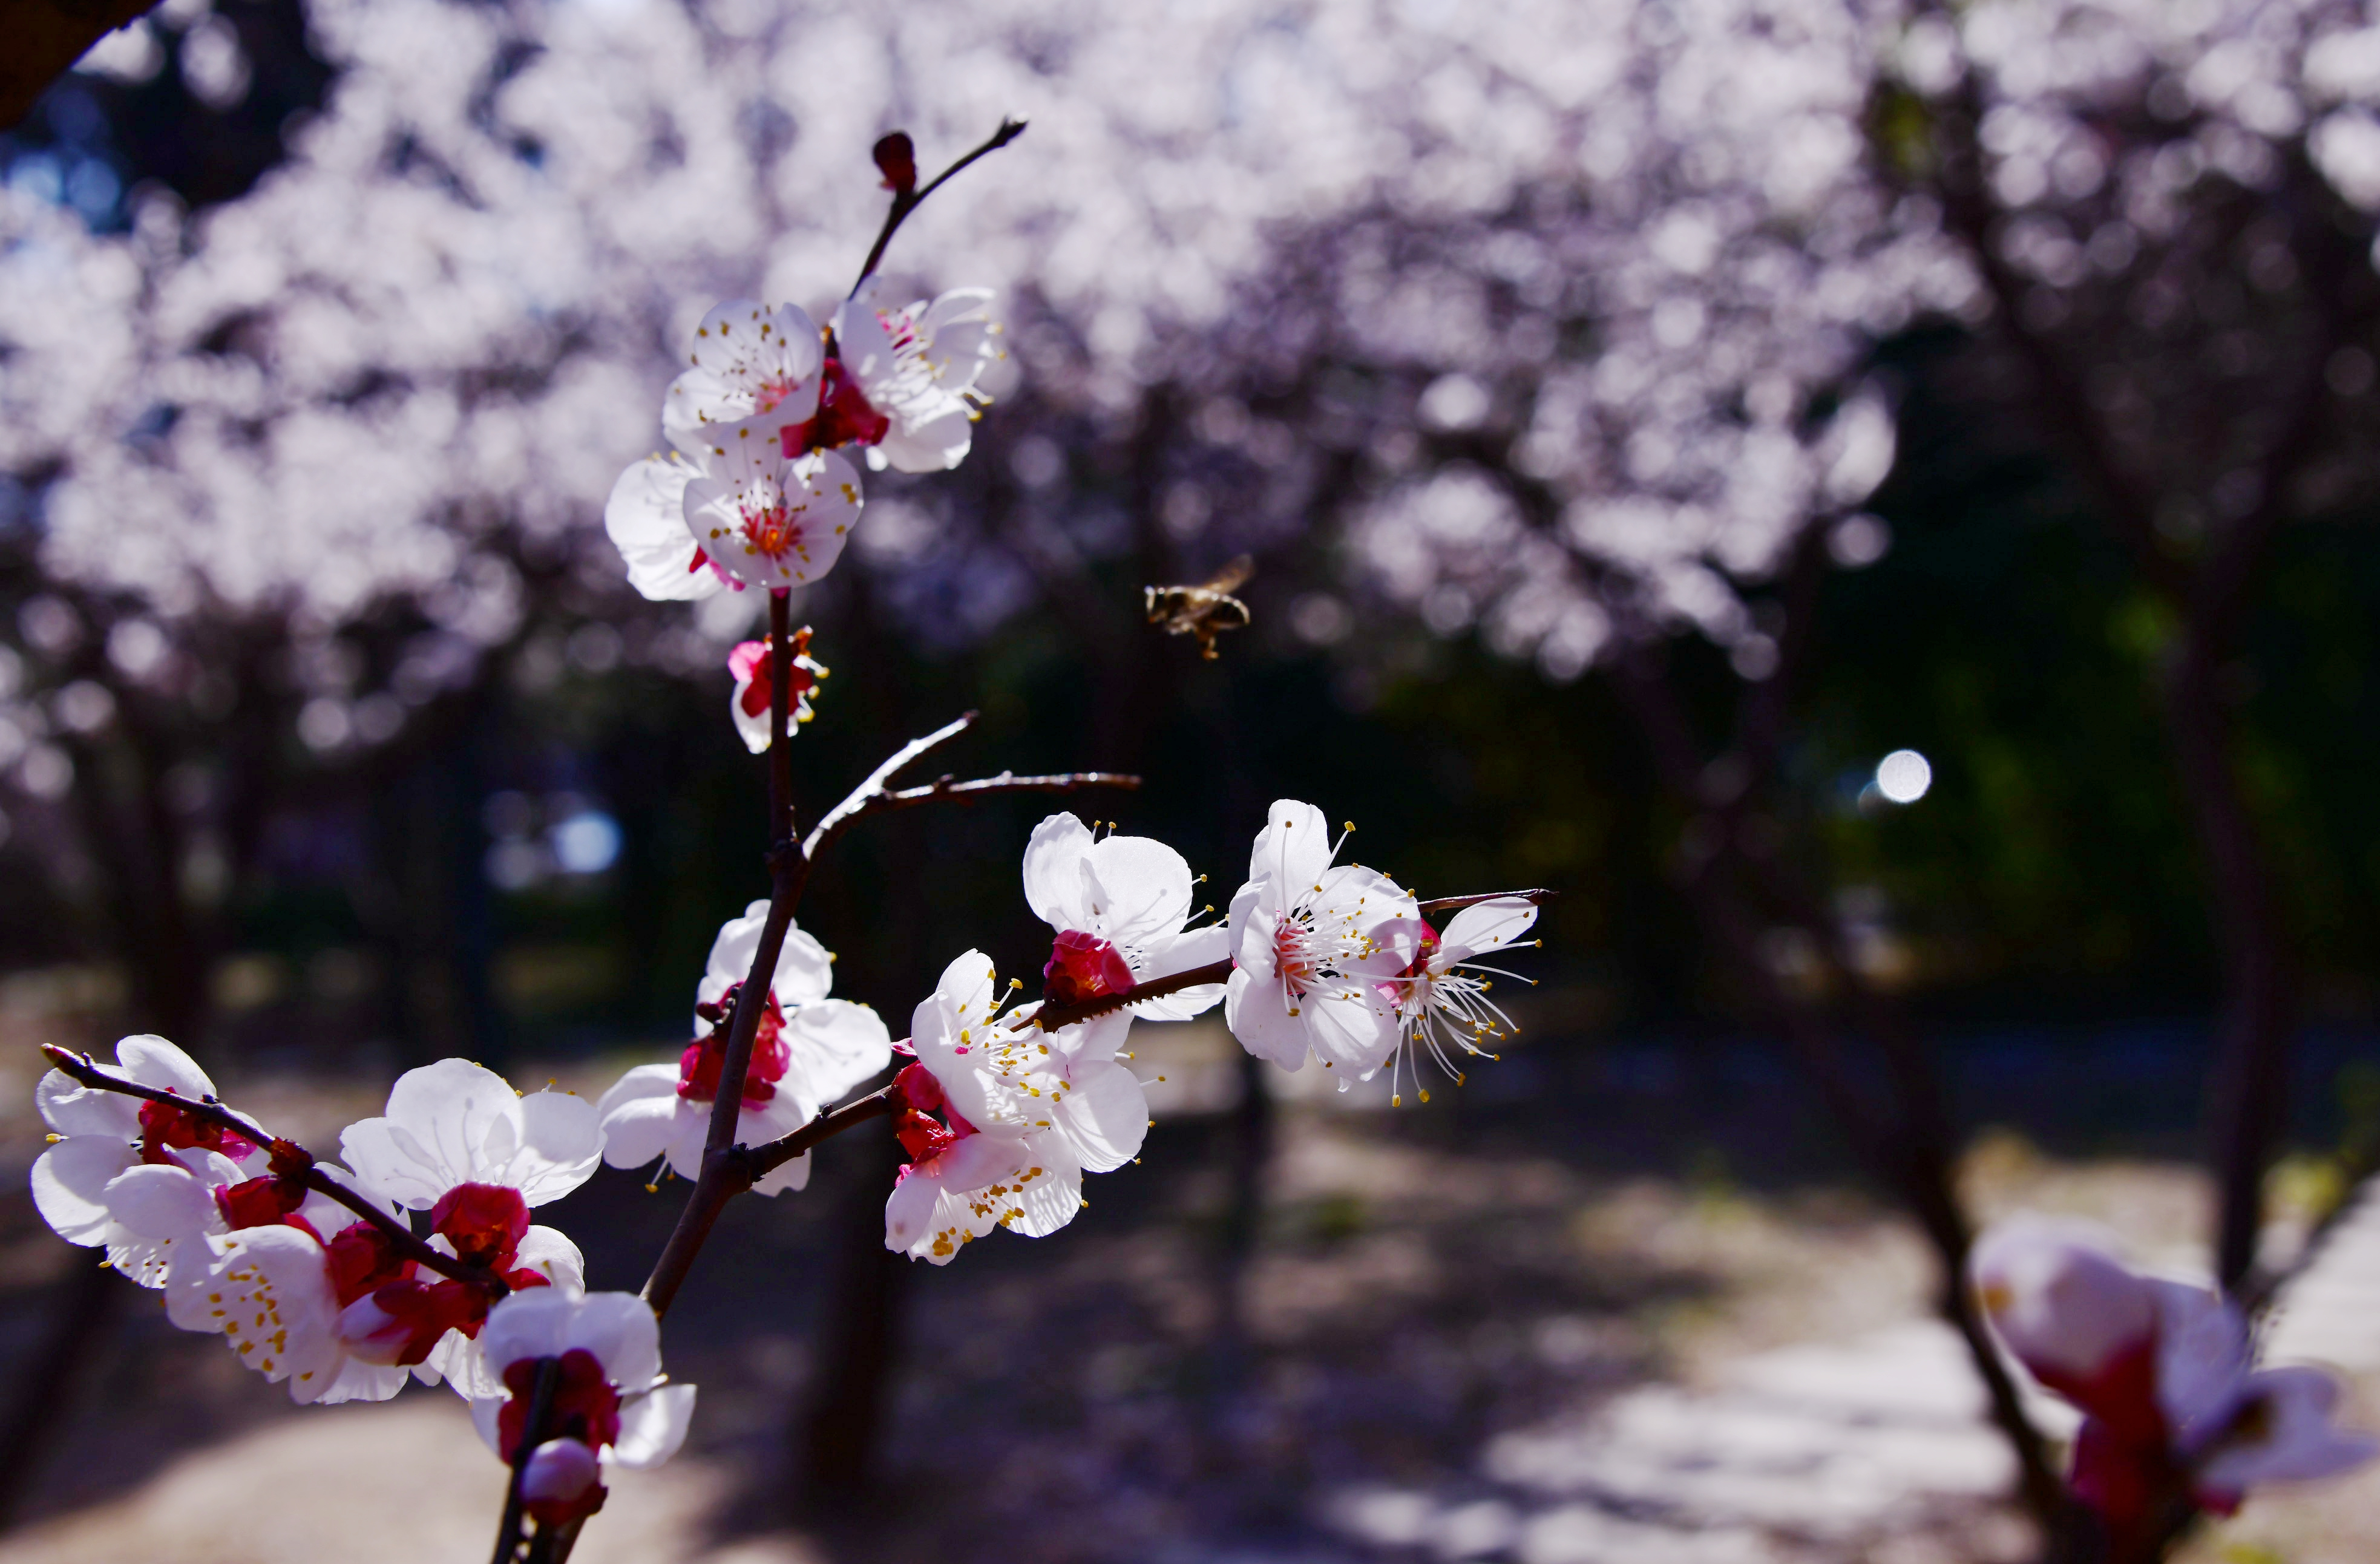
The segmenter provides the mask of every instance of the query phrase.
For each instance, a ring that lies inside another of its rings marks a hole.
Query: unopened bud
[[[523,1498],[531,1501],[566,1501],[578,1497],[600,1478],[600,1464],[595,1452],[579,1440],[555,1437],[534,1449],[525,1465],[522,1483]]]
[[[894,1084],[896,1091],[911,1110],[929,1114],[942,1107],[945,1099],[938,1080],[922,1063],[911,1063],[897,1073]]]
[[[917,179],[913,141],[905,132],[895,131],[880,139],[875,145],[872,152],[874,162],[883,175],[883,188],[899,195],[914,194]]]

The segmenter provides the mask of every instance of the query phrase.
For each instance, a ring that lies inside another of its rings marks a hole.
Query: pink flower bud
[[[600,1464],[595,1451],[575,1438],[554,1438],[534,1449],[524,1467],[521,1491],[525,1509],[544,1528],[555,1528],[596,1512],[607,1492],[599,1483]]]

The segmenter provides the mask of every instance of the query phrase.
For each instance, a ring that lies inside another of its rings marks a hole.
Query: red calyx
[[[200,1148],[217,1151],[237,1162],[256,1149],[252,1143],[220,1124],[200,1118],[187,1109],[153,1100],[143,1102],[138,1116],[141,1130],[141,1161],[156,1165],[173,1161],[166,1154],[167,1149]]]
[[[357,1221],[333,1236],[325,1245],[329,1276],[341,1308],[392,1283],[410,1280],[416,1275],[417,1262],[397,1253],[388,1235],[369,1222]]]
[[[900,1100],[910,1109],[921,1113],[930,1113],[943,1107],[946,1099],[938,1080],[923,1064],[913,1062],[901,1070],[896,1075],[893,1085]]]
[[[1430,959],[1436,954],[1440,943],[1439,933],[1425,920],[1420,923],[1420,937],[1414,961],[1400,974],[1400,977],[1412,977],[1423,975]]]
[[[1120,952],[1110,943],[1083,931],[1070,930],[1060,933],[1054,940],[1050,959],[1045,966],[1044,998],[1052,1004],[1069,1005],[1128,989],[1135,985],[1135,976]]]
[[[719,1094],[728,1041],[721,1024],[732,1014],[741,984],[732,987],[714,1008],[719,1012],[717,1020],[698,1006],[698,1013],[713,1024],[710,1035],[690,1044],[682,1053],[678,1096],[690,1101],[713,1102]],[[790,1049],[783,1037],[783,1015],[772,991],[759,1019],[742,1095],[743,1107],[755,1109],[772,1100],[790,1062]]]
[[[560,1356],[549,1418],[539,1435],[540,1441],[558,1437],[573,1438],[595,1449],[616,1441],[619,1430],[619,1395],[606,1377],[601,1363],[585,1349],[572,1349]],[[509,1452],[519,1450],[541,1359],[521,1359],[505,1366],[502,1378],[511,1397],[499,1414],[499,1448]]]
[[[788,460],[814,450],[830,449],[848,443],[876,444],[890,431],[890,418],[874,408],[839,357],[828,358],[822,367],[819,409],[810,420],[783,427],[781,432],[781,447]]]
[[[432,1230],[447,1238],[463,1262],[500,1271],[510,1265],[529,1224],[528,1205],[517,1191],[507,1186],[467,1182],[453,1188],[439,1199],[431,1212]]]
[[[295,1213],[305,1198],[306,1189],[300,1181],[266,1175],[214,1189],[213,1198],[229,1229],[236,1231],[283,1223]]]
[[[449,1279],[430,1282],[410,1279],[383,1285],[371,1293],[372,1302],[405,1331],[405,1343],[394,1358],[395,1365],[409,1366],[421,1363],[448,1330],[456,1329],[475,1339],[491,1305],[487,1294],[480,1287]]]
[[[918,179],[912,139],[905,132],[894,131],[879,139],[872,150],[873,161],[883,176],[883,188],[904,197],[914,193]]]

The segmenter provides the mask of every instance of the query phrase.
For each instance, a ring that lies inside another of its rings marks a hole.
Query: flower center
[[[1134,988],[1135,979],[1127,962],[1111,943],[1082,930],[1061,931],[1053,942],[1051,956],[1045,967],[1045,998],[1053,1004],[1069,1005]]]
[[[1305,914],[1285,915],[1277,926],[1273,936],[1276,970],[1291,996],[1302,997],[1322,974],[1320,960]]]
[[[720,1091],[727,1048],[726,1023],[732,1017],[741,984],[733,986],[716,1005],[719,1014],[709,1036],[692,1042],[683,1052],[677,1095],[689,1101],[714,1102]],[[790,1049],[783,1036],[783,1015],[772,989],[759,1024],[742,1095],[743,1107],[756,1109],[771,1100],[790,1064]]]
[[[810,420],[784,427],[780,434],[783,452],[790,459],[814,450],[829,449],[848,443],[873,444],[881,442],[890,430],[890,418],[875,408],[840,358],[830,358],[822,368],[819,410]]]
[[[759,508],[747,506],[741,510],[741,531],[748,551],[775,559],[801,544],[803,533],[798,515],[781,498],[773,505]]]

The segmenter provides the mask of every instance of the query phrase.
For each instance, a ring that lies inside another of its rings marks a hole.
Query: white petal
[[[601,1124],[605,1135],[604,1160],[613,1167],[631,1170],[642,1168],[662,1156],[691,1127],[698,1137],[707,1115],[708,1104],[696,1104],[677,1096],[675,1087],[678,1073],[674,1066],[638,1066],[603,1098]],[[621,1092],[636,1077],[649,1071],[666,1077],[662,1091],[645,1096],[621,1097]]]
[[[168,1089],[194,1100],[205,1100],[215,1096],[212,1082],[183,1049],[162,1037],[152,1035],[133,1035],[120,1039],[116,1047],[117,1059],[126,1074],[140,1085]]]
[[[699,548],[686,523],[684,498],[686,487],[698,471],[682,457],[655,455],[628,467],[617,479],[606,504],[604,517],[607,535],[625,564],[630,584],[640,595],[650,600],[689,600],[708,598],[728,588],[719,574],[698,558]]]
[[[490,1181],[516,1186],[528,1205],[536,1206],[561,1198],[583,1184],[598,1166],[604,1147],[604,1134],[594,1105],[575,1095],[548,1088],[518,1098],[522,1138],[512,1156],[491,1169]]]
[[[566,1347],[588,1350],[601,1363],[611,1382],[625,1394],[638,1394],[652,1385],[661,1373],[658,1321],[649,1304],[634,1294],[617,1291],[591,1292],[577,1303],[566,1330]]]
[[[1245,1051],[1292,1071],[1300,1070],[1311,1048],[1302,1018],[1292,1014],[1284,988],[1278,980],[1260,980],[1244,966],[1233,973],[1228,983],[1225,1002],[1226,1025]]]
[[[769,902],[757,900],[749,903],[744,915],[722,925],[714,940],[698,991],[698,1003],[713,1003],[722,1000],[729,988],[748,979],[769,910]],[[823,1000],[832,988],[832,958],[822,946],[795,924],[788,927],[771,984],[782,1009],[790,1010]],[[693,1018],[694,1035],[702,1035],[710,1025],[698,1015]]]
[[[752,1193],[766,1196],[771,1196],[788,1191],[799,1191],[806,1188],[809,1177],[811,1158],[806,1152],[783,1163],[752,1184]]]
[[[891,1041],[886,1024],[871,1007],[852,1001],[831,1000],[807,1004],[791,1017],[783,1035],[789,1050],[788,1070],[780,1090],[787,1089],[813,1109],[840,1100],[846,1093],[881,1072],[891,1062]]]
[[[1034,915],[1058,931],[1090,928],[1092,916],[1087,886],[1081,871],[1093,845],[1091,831],[1070,811],[1046,817],[1033,830],[1022,862],[1025,896]]]
[[[507,1369],[516,1362],[560,1356],[577,1343],[568,1340],[570,1327],[581,1302],[555,1289],[534,1288],[516,1291],[499,1301],[491,1310],[477,1337],[482,1355],[493,1378],[501,1382]]]
[[[1036,1158],[1024,1169],[1003,1201],[1007,1215],[1001,1224],[1024,1237],[1044,1237],[1069,1224],[1083,1204],[1081,1194],[1082,1169],[1076,1166],[1069,1148],[1049,1136],[1035,1143]]]
[[[1451,961],[1460,961],[1473,954],[1499,949],[1512,943],[1533,925],[1538,909],[1522,897],[1499,897],[1461,909],[1439,934],[1440,952]]]
[[[585,1293],[583,1255],[575,1243],[558,1230],[541,1225],[530,1225],[516,1248],[516,1266],[543,1274],[552,1285],[551,1290],[573,1298]]]
[[[127,1169],[107,1185],[103,1196],[111,1215],[129,1231],[152,1239],[178,1239],[225,1228],[212,1195],[213,1185],[179,1165],[139,1164]]]
[[[613,1446],[613,1455],[625,1468],[638,1469],[658,1466],[676,1453],[685,1440],[696,1402],[696,1386],[671,1383],[622,1405],[618,1437]]]
[[[1275,800],[1252,848],[1249,873],[1250,880],[1275,879],[1286,886],[1304,886],[1318,880],[1330,862],[1334,851],[1326,819],[1317,806],[1293,800]]]
[[[1099,902],[1097,932],[1118,946],[1141,946],[1177,936],[1190,914],[1194,879],[1188,864],[1175,849],[1153,838],[1111,835],[1093,848],[1089,855],[1090,884]]]
[[[67,1242],[88,1247],[105,1244],[115,1225],[107,1207],[105,1192],[110,1182],[137,1162],[136,1154],[127,1144],[103,1136],[75,1136],[49,1146],[35,1162],[31,1174],[31,1194],[42,1218]]]
[[[1088,1063],[1076,1070],[1074,1086],[1052,1112],[1053,1125],[1087,1171],[1104,1172],[1123,1166],[1139,1153],[1148,1124],[1148,1102],[1139,1082],[1124,1066],[1111,1063]]]
[[[64,1136],[97,1135],[127,1143],[140,1139],[139,1100],[119,1093],[82,1086],[62,1072],[54,1070],[45,1073],[36,1086],[36,1106],[51,1130]]]

